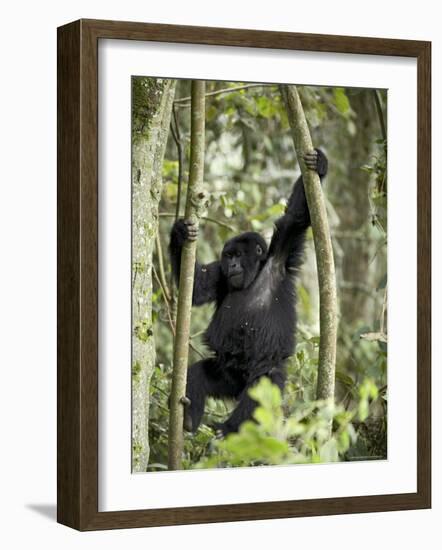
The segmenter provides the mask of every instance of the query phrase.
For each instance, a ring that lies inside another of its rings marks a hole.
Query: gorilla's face
[[[267,255],[267,247],[263,238],[257,233],[250,232],[241,235],[232,239],[225,244],[222,254],[221,264],[223,273],[227,280],[229,289],[234,290],[240,290],[249,287],[255,279],[259,272],[261,267],[265,260]]]

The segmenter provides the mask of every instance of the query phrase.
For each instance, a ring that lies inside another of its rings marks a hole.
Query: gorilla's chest
[[[252,354],[256,347],[256,343],[262,340],[263,334],[265,327],[264,317],[268,317],[268,311],[262,311],[260,315],[255,311],[247,307],[247,303],[242,303],[240,308],[237,301],[225,300],[217,310],[206,332],[206,340],[209,346],[215,351],[219,353],[226,354],[248,356]]]
[[[217,309],[206,333],[206,342],[216,353],[235,355],[247,358],[258,358],[286,352],[287,347],[292,348],[295,321],[294,312],[294,297],[289,286],[282,284],[277,286],[259,279],[248,289],[228,294]]]

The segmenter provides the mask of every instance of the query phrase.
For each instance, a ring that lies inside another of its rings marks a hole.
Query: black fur
[[[205,342],[215,356],[191,365],[188,373],[186,394],[190,401],[185,410],[185,428],[194,432],[202,421],[206,396],[234,398],[238,400],[237,406],[229,418],[217,427],[225,434],[237,431],[241,423],[251,417],[256,404],[248,395],[249,388],[265,375],[283,391],[285,380],[285,361],[293,354],[295,345],[296,314],[295,309],[296,301],[294,279],[296,271],[301,264],[305,233],[311,223],[301,176],[295,184],[284,215],[276,223],[276,228],[268,250],[264,240],[258,233],[245,233],[227,241],[223,248],[221,260],[204,265],[196,263],[193,304],[198,305],[214,301],[216,310],[205,334]],[[172,270],[178,282],[182,246],[185,240],[196,236],[190,223],[179,219],[172,228],[170,246]],[[328,163],[326,157],[319,149],[304,158],[308,167],[317,171],[321,178],[326,175]]]

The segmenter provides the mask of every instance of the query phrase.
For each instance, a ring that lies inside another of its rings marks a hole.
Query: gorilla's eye
[[[242,255],[241,251],[237,251],[236,254],[237,257],[240,257]]]
[[[263,251],[261,246],[260,245],[256,245],[256,254],[258,255],[262,255]]]

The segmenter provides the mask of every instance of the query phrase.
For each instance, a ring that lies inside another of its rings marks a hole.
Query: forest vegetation
[[[179,461],[182,468],[273,465],[318,462],[386,459],[387,453],[387,94],[386,90],[309,86],[297,86],[313,144],[326,152],[330,166],[323,188],[336,276],[337,316],[337,344],[334,364],[334,401],[317,394],[320,330],[318,276],[312,230],[308,231],[304,262],[298,276],[296,350],[287,365],[287,383],[283,394],[265,378],[250,391],[259,405],[252,420],[244,423],[239,432],[218,440],[210,426],[227,416],[233,404],[226,400],[209,399],[203,423],[196,433],[184,433]],[[192,81],[134,77],[132,81],[132,157],[133,237],[132,266],[133,335],[132,382],[133,421],[132,452],[134,472],[167,470],[170,457],[169,404],[179,410],[178,400],[173,405],[172,379],[175,341],[180,324],[177,289],[173,280],[167,251],[171,227],[176,219],[183,217],[190,184],[196,176],[201,200],[196,206],[200,229],[195,253],[202,264],[218,259],[225,240],[244,231],[258,231],[269,241],[276,220],[284,213],[286,201],[300,172],[285,99],[278,85],[234,82],[207,82],[199,90],[205,101],[203,174],[192,175],[191,103]],[[213,305],[192,308],[189,327],[188,365],[208,355],[202,336],[213,314]]]

